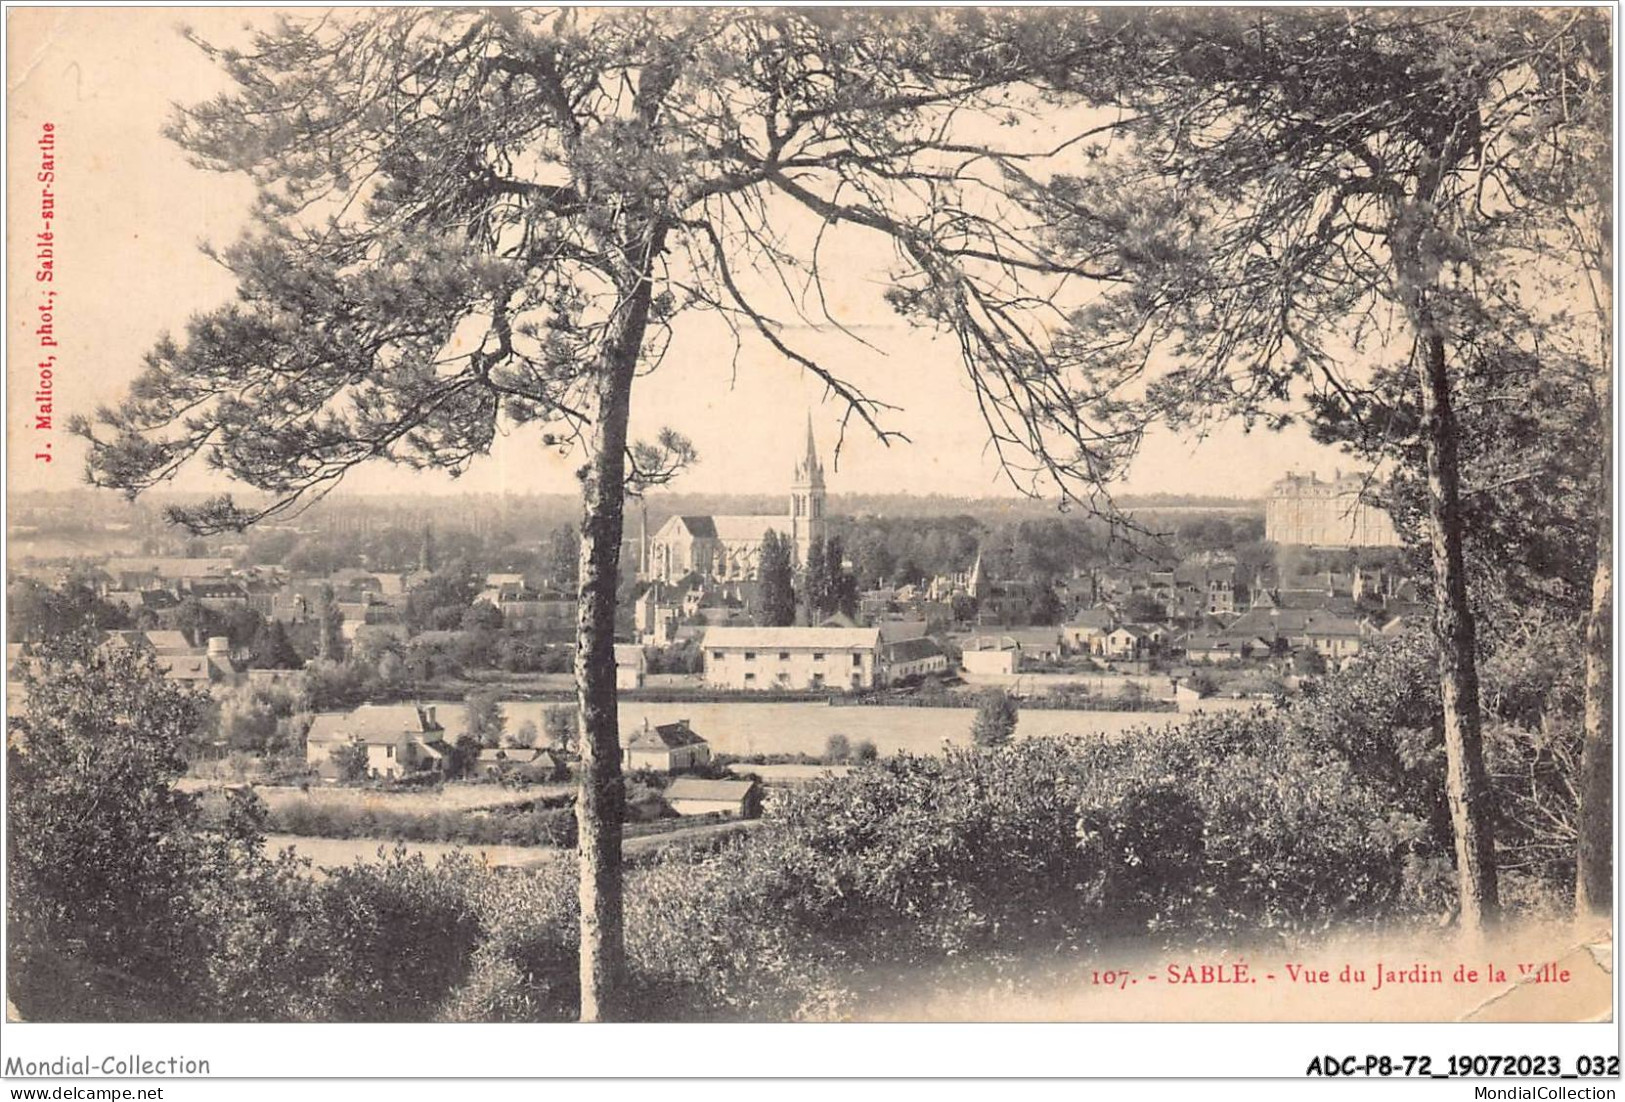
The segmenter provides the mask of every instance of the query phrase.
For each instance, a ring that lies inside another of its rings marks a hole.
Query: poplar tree
[[[765,626],[788,626],[794,624],[796,595],[794,590],[793,547],[789,540],[771,529],[763,538],[759,566],[760,602]]]

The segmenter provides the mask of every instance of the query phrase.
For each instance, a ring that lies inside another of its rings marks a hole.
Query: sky
[[[11,488],[69,488],[82,483],[83,448],[62,429],[68,414],[89,412],[122,396],[158,334],[182,329],[188,316],[230,300],[232,279],[198,249],[201,242],[228,243],[240,232],[253,191],[247,181],[195,168],[161,133],[174,103],[205,99],[226,87],[210,61],[179,34],[182,19],[212,42],[239,38],[246,19],[264,17],[243,9],[12,9],[9,38],[10,278],[7,475]],[[784,339],[838,369],[875,398],[898,407],[884,422],[911,442],[883,446],[855,425],[845,438],[837,467],[832,456],[843,409],[823,395],[822,384],[754,337],[734,350],[733,336],[714,316],[683,315],[662,367],[635,383],[632,434],[648,438],[667,425],[692,439],[701,460],[672,489],[696,492],[766,493],[785,489],[810,417],[828,468],[830,492],[1007,495],[1015,492],[1000,472],[954,344],[903,324],[882,303],[888,250],[853,230],[829,243],[842,277],[832,284],[830,308],[866,343],[790,320]],[[1247,434],[1231,424],[1201,442],[1164,433],[1151,436],[1118,491],[1258,496],[1288,469],[1329,473],[1349,461],[1311,441],[1303,429]],[[580,458],[549,452],[530,427],[507,435],[460,480],[385,466],[356,473],[345,486],[364,492],[573,492]],[[33,235],[41,226],[38,140],[47,121],[56,139],[53,282],[36,284]],[[32,428],[39,360],[52,354],[53,429]],[[39,348],[35,325],[44,290],[52,290],[54,348]],[[203,471],[188,472],[179,489],[226,488]]]

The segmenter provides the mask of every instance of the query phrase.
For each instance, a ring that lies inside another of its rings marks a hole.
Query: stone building
[[[1334,548],[1399,546],[1400,541],[1389,516],[1384,510],[1362,499],[1367,479],[1358,475],[1343,475],[1340,471],[1331,481],[1321,481],[1314,472],[1307,475],[1289,474],[1272,486],[1266,505],[1266,539],[1279,544]]]

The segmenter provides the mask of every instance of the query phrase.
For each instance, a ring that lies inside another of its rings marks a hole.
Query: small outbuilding
[[[683,776],[673,781],[664,794],[667,802],[678,815],[722,814],[746,819],[759,817],[761,809],[761,785],[754,780],[709,780]]]
[[[616,644],[614,648],[617,676],[617,689],[639,689],[644,687],[648,668],[646,651],[643,646],[634,644]]]

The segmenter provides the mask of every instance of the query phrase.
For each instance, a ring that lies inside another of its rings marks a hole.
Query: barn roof
[[[736,802],[744,799],[757,783],[753,780],[711,780],[689,777],[681,777],[674,780],[665,791],[666,801],[689,800],[721,801]]]

